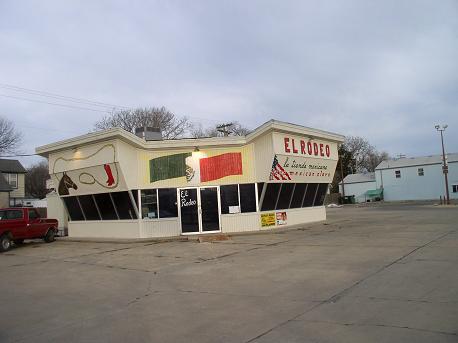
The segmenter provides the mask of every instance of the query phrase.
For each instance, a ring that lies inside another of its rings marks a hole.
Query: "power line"
[[[116,105],[98,101],[90,100],[82,98],[75,97],[62,95],[60,94],[43,91],[27,88],[15,86],[13,85],[0,83],[0,88],[28,94],[46,97],[53,98],[58,100],[62,100],[70,102],[74,102],[82,104],[88,104],[94,106],[114,108],[122,108],[127,109],[129,107]]]
[[[117,105],[75,97],[62,95],[60,94],[43,91],[2,83],[0,83],[0,88],[7,90],[22,92],[27,94],[46,97],[64,101],[101,107],[105,107],[105,109],[98,109],[78,106],[74,105],[59,103],[27,98],[23,97],[4,94],[0,94],[0,96],[20,100],[45,104],[51,105],[82,110],[86,110],[95,112],[112,114],[115,109],[131,109],[131,107]],[[203,121],[218,123],[219,121],[214,119],[191,116],[187,115],[188,118]]]
[[[0,158],[15,157],[25,157],[36,156],[40,156],[37,154],[18,154],[14,155],[0,155]]]
[[[57,106],[65,107],[69,108],[86,110],[90,111],[99,112],[112,113],[112,111],[104,110],[100,109],[96,109],[83,107],[71,105],[56,103],[38,100],[21,97],[14,96],[10,95],[0,94],[0,96],[16,99],[22,100],[39,103],[47,104]]]

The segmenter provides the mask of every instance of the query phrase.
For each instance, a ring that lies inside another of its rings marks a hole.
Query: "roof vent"
[[[162,134],[160,128],[152,127],[140,127],[135,129],[135,135],[146,140],[147,141],[155,141],[162,140]]]

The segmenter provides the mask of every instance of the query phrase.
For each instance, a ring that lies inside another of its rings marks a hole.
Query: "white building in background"
[[[440,197],[445,197],[445,188],[444,175],[442,171],[442,155],[435,155],[431,156],[394,159],[383,161],[376,167],[375,173],[350,174],[344,178],[345,188],[345,196],[354,196],[356,202],[372,201],[381,197],[386,201],[421,200],[439,200]],[[449,190],[450,199],[458,199],[458,153],[447,154]],[[342,184],[339,182],[339,190],[342,195]]]
[[[368,199],[366,192],[368,191],[377,189],[376,182],[375,173],[371,172],[369,173],[351,174],[347,175],[344,179],[344,190],[345,196],[353,196],[356,202],[366,202]],[[343,194],[342,183],[340,181],[339,186],[340,193]]]
[[[384,201],[415,200],[423,200],[438,199],[445,196],[445,187],[444,176],[442,170],[442,155],[434,155],[433,156],[406,158],[388,160],[384,161],[378,165],[375,172],[377,188],[383,188]],[[447,154],[449,189],[450,199],[458,199],[458,153]]]

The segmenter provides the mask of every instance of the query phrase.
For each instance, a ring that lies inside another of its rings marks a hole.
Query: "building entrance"
[[[195,187],[193,188],[184,188],[178,189],[178,194],[180,214],[181,226],[183,234],[194,234],[212,232],[220,232],[220,226],[219,191],[218,187]]]

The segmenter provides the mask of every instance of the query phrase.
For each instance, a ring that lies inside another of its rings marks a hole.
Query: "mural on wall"
[[[186,177],[186,181],[190,184],[197,184],[201,182],[205,182],[217,180],[229,176],[243,174],[242,165],[242,154],[239,152],[226,153],[214,156],[208,157],[202,152],[194,153],[181,153],[154,158],[149,161],[150,175],[150,182],[154,182],[169,179],[181,177]]]
[[[51,173],[57,180],[59,195],[70,195],[71,190],[77,191],[82,185],[86,186],[95,186],[100,189],[114,189],[118,187],[119,183],[119,172],[117,164],[115,162],[116,150],[114,144],[106,144],[87,156],[67,158],[61,156],[54,161]],[[107,149],[112,150],[113,162],[81,169],[77,170],[69,170],[60,172],[57,170],[65,170],[67,164],[79,161],[85,161],[93,159],[96,164],[98,154]]]

